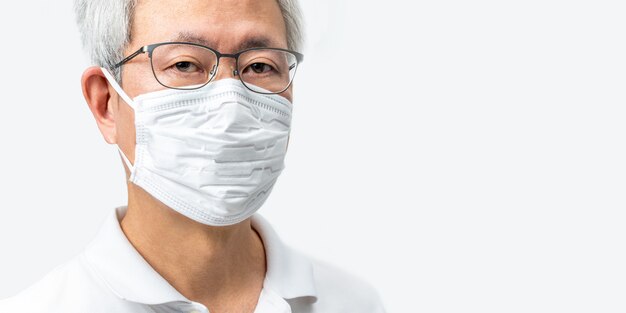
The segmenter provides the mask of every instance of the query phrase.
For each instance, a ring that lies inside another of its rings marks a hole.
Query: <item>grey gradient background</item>
[[[624,1],[485,1],[416,1],[303,0],[309,35],[306,58],[297,76],[293,128],[285,172],[261,213],[270,220],[286,242],[311,255],[333,262],[377,286],[390,312],[626,312],[626,194],[626,94],[626,22]],[[81,251],[113,208],[124,203],[126,195],[121,162],[114,147],[105,144],[80,93],[80,75],[88,63],[81,50],[70,1],[7,1],[0,4],[0,62],[0,299],[15,294]]]

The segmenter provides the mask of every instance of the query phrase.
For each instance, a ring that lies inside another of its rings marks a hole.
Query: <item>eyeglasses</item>
[[[303,61],[303,55],[297,52],[279,48],[253,48],[244,50],[234,54],[224,54],[205,46],[193,43],[183,42],[165,42],[144,46],[113,66],[115,70],[140,54],[148,52],[154,76],[159,83],[167,88],[189,90],[201,88],[210,82],[217,74],[220,58],[234,58],[236,65],[233,75],[238,76],[246,88],[261,94],[274,94],[281,93],[288,89],[293,80],[299,63]]]

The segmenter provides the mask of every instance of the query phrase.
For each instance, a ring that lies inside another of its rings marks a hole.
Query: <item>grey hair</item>
[[[76,20],[79,30],[83,47],[91,60],[93,64],[110,69],[119,81],[119,72],[112,67],[124,58],[123,52],[131,40],[130,30],[132,17],[137,0],[75,0],[74,7],[76,16]],[[286,26],[288,48],[300,52],[304,43],[304,28],[302,14],[297,0],[277,0]]]

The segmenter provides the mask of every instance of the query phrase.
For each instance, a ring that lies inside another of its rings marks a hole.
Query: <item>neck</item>
[[[261,238],[251,226],[250,219],[231,226],[208,226],[194,221],[182,215],[161,203],[133,184],[129,182],[128,191],[129,199],[127,212],[121,222],[122,230],[135,248],[153,268],[184,296],[193,301],[204,303],[214,303],[220,299],[226,299],[249,293],[258,296],[262,288],[266,270],[265,254]]]

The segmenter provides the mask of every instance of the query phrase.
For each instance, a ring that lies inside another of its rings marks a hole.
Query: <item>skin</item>
[[[122,229],[131,243],[153,268],[184,296],[193,301],[204,304],[212,313],[235,312],[253,312],[262,289],[266,270],[265,252],[261,238],[251,226],[250,218],[232,226],[214,227],[196,222],[176,212],[157,200],[127,179],[128,197],[128,210],[121,223]],[[223,53],[234,53],[240,50],[243,43],[250,39],[265,39],[270,47],[287,48],[285,24],[276,0],[194,0],[181,2],[177,0],[140,0],[136,7],[131,29],[131,42],[125,50],[125,56],[148,44],[175,40],[181,32],[191,34],[211,43],[211,47]],[[99,67],[88,67],[82,77],[82,91],[106,143],[117,144],[132,163],[134,159],[135,138],[134,111],[119,96],[106,80]],[[122,88],[132,98],[140,94],[165,89],[154,79],[147,54],[141,54],[122,67]],[[222,59],[215,80],[233,77],[234,59]],[[292,100],[291,88],[280,95]],[[128,179],[129,169],[124,166]]]

